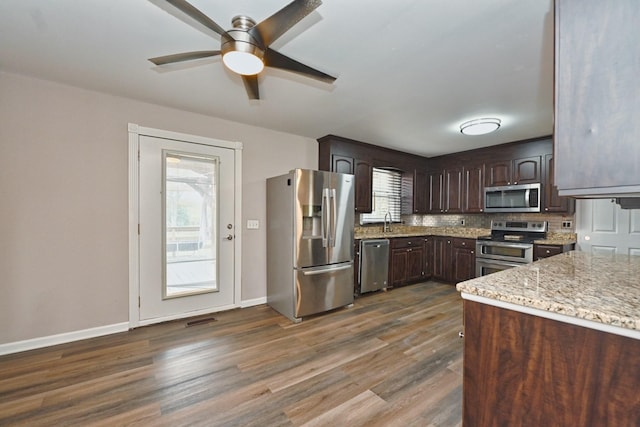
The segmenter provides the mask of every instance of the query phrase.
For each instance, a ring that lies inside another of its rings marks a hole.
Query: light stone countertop
[[[480,236],[490,235],[490,229],[459,227],[440,227],[418,226],[409,226],[392,224],[391,231],[384,233],[381,226],[369,227],[355,227],[355,239],[369,239],[424,236],[431,235],[439,236],[458,237],[475,239]]]
[[[640,256],[616,255],[593,255],[585,252],[571,251],[535,262],[527,265],[498,272],[456,284],[464,299],[477,300],[499,306],[506,304],[519,311],[518,307],[533,309],[534,313],[540,315],[562,321],[640,339]]]
[[[486,236],[491,234],[491,230],[482,228],[454,227],[409,226],[392,224],[391,231],[384,233],[381,226],[355,227],[354,235],[356,239],[373,239],[402,237],[433,236],[457,237],[475,239],[482,236]],[[536,244],[561,245],[576,243],[576,233],[568,233],[548,232],[546,239],[535,241]]]

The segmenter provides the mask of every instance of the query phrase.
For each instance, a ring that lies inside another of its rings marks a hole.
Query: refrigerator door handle
[[[323,247],[327,247],[329,238],[329,224],[328,222],[330,219],[328,211],[329,201],[329,188],[324,188],[322,192],[322,200],[321,211],[322,215],[321,224],[321,229],[322,243]]]
[[[332,200],[331,207],[332,207],[331,214],[331,220],[330,241],[331,247],[335,247],[336,243],[337,211],[336,190],[334,187],[331,191],[331,202]]]
[[[304,276],[308,276],[324,274],[330,273],[343,270],[350,269],[353,267],[351,263],[348,264],[350,265],[345,265],[333,268],[314,270],[302,271],[302,272]]]

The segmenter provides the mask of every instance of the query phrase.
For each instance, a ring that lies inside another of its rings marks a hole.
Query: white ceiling
[[[81,87],[313,138],[333,134],[422,155],[431,156],[551,134],[553,109],[553,0],[328,0],[270,46],[283,54],[336,77],[334,84],[327,84],[280,70],[267,68],[259,78],[261,101],[249,101],[240,77],[225,69],[219,57],[166,68],[155,67],[146,58],[188,51],[219,49],[219,37],[215,33],[197,30],[172,14],[163,0],[1,0],[0,5],[0,70],[29,75]],[[259,22],[287,4],[290,0],[192,0],[192,4],[228,30],[233,16],[245,14]],[[503,119],[503,127],[493,134],[472,137],[460,134],[458,126],[462,121],[484,116],[494,116]]]

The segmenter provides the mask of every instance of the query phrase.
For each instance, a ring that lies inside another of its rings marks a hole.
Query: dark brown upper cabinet
[[[360,213],[370,213],[372,209],[372,185],[373,167],[390,168],[411,174],[414,170],[419,171],[424,169],[416,165],[425,165],[428,159],[421,157],[333,135],[328,135],[319,139],[319,169],[336,172],[353,174],[355,178],[355,212]],[[413,185],[413,189],[422,187],[426,198],[426,191],[422,185]],[[418,212],[422,212],[427,209],[423,206],[418,206]],[[412,209],[405,213],[412,213]],[[420,198],[419,192],[415,195]]]
[[[532,183],[541,183],[541,156],[531,156],[531,157],[493,161],[486,164],[485,169],[485,186],[501,186]]]
[[[575,212],[575,198],[559,196],[558,190],[554,183],[554,165],[553,154],[547,154],[545,157],[545,181],[543,189],[544,191],[544,206],[543,211],[550,213],[569,213],[571,214]]]
[[[462,193],[463,199],[463,211],[470,213],[479,213],[483,212],[484,204],[483,205],[484,191],[484,164],[477,165],[465,166],[464,171],[464,188]]]
[[[372,169],[371,162],[367,160],[333,154],[331,154],[331,166],[330,171],[339,173],[352,174],[355,176],[355,190],[354,203],[355,211],[359,213],[368,213],[372,211]]]

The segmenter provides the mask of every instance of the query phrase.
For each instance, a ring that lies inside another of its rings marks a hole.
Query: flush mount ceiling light
[[[499,129],[501,124],[501,120],[497,118],[483,118],[479,119],[476,119],[465,122],[460,125],[460,132],[466,135],[480,135],[490,133]]]

